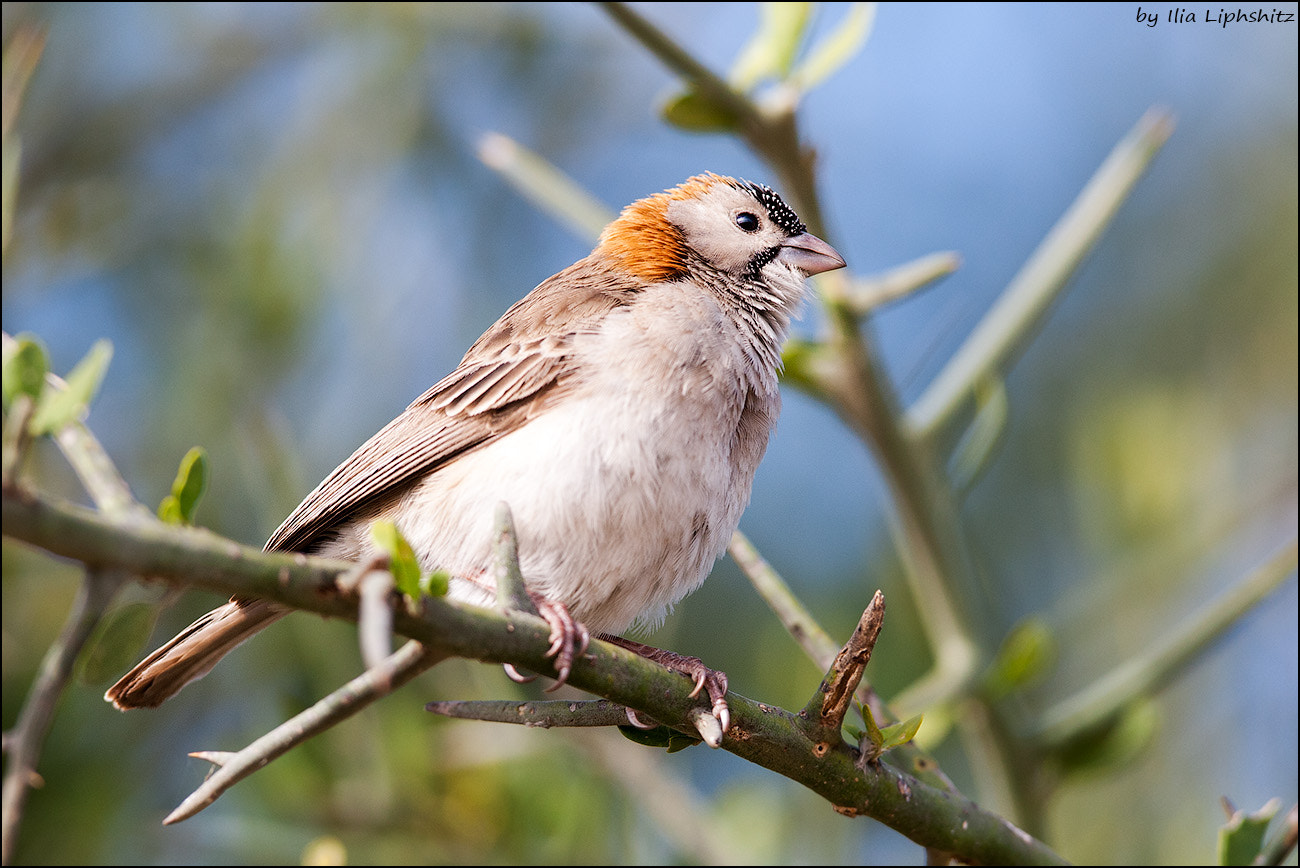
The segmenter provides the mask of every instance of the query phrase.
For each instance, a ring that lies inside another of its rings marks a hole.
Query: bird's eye
[[[756,215],[750,212],[741,212],[735,215],[735,222],[737,226],[747,233],[751,233],[757,230],[760,225],[760,220]]]

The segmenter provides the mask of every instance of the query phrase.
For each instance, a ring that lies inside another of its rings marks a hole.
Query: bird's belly
[[[668,402],[573,397],[489,445],[460,458],[426,478],[408,494],[396,520],[426,567],[446,568],[453,576],[453,596],[484,604],[490,600],[492,522],[498,502],[510,505],[518,535],[521,568],[529,588],[565,605],[594,632],[621,632],[635,621],[656,624],[673,604],[700,585],[729,539],[749,498],[754,467],[733,469],[732,440],[744,404],[734,401],[684,401],[678,396]]]

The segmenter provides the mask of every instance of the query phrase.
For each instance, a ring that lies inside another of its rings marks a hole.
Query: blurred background
[[[191,445],[207,449],[212,472],[198,523],[258,546],[317,480],[457,362],[466,348],[508,305],[592,246],[535,209],[475,155],[484,134],[503,133],[550,160],[612,209],[707,170],[768,182],[772,175],[734,139],[675,131],[656,114],[675,79],[592,4],[3,4],[5,44],[21,23],[45,27],[48,41],[16,123],[23,147],[18,208],[3,271],[3,329],[38,334],[64,373],[102,336],[116,352],[89,421],[142,502],[157,505]],[[996,457],[966,502],[967,531],[984,569],[994,637],[1028,614],[1043,616],[1059,644],[1057,668],[1023,700],[1044,709],[1125,661],[1259,565],[1295,533],[1297,478],[1297,24],[1173,24],[1163,3],[1154,28],[1137,21],[1137,4],[885,5],[863,52],[805,100],[801,129],[817,150],[829,239],[863,276],[938,250],[957,250],[964,266],[941,284],[878,314],[871,327],[904,400],[914,400],[1113,146],[1153,104],[1175,113],[1177,130],[1008,381],[1011,418]],[[421,710],[428,699],[538,696],[489,666],[453,661],[248,779],[195,819],[164,830],[159,822],[208,771],[188,750],[239,748],[358,671],[353,627],[299,615],[261,636],[161,710],[120,715],[100,700],[108,673],[92,674],[64,698],[29,804],[16,862],[48,864],[527,862],[920,862],[920,848],[874,822],[840,817],[813,793],[722,752],[655,753],[605,732],[535,730],[433,719]],[[1049,843],[1077,863],[1202,863],[1212,860],[1223,795],[1244,809],[1297,798],[1297,597],[1294,577],[1152,702],[1149,738],[1109,763],[1068,778],[1050,809]],[[889,697],[928,666],[889,534],[889,512],[870,455],[825,407],[792,390],[741,527],[840,641],[878,586],[892,600],[869,678]],[[650,640],[728,671],[733,691],[784,707],[802,707],[820,676],[726,560]],[[4,544],[3,721],[8,729],[75,592],[78,572]],[[705,62],[725,73],[759,21],[754,4],[633,4]],[[220,601],[184,594],[159,616],[154,644]],[[961,744],[951,738],[934,751],[964,793],[980,797]],[[57,452],[39,449],[31,469],[50,488],[77,492]],[[825,33],[847,8],[824,3],[812,29]],[[124,601],[158,601],[159,590],[135,588]],[[815,304],[797,328],[817,333]]]

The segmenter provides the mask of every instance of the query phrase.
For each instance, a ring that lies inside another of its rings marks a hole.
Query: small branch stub
[[[497,505],[495,515],[493,553],[493,567],[498,606],[507,610],[520,611],[539,616],[537,607],[526,588],[519,563],[517,537],[509,504],[503,501]]]
[[[853,634],[836,657],[813,698],[805,709],[807,716],[816,720],[819,735],[815,740],[819,755],[826,753],[837,739],[855,692],[860,683],[883,624],[885,605],[883,593],[877,590],[871,602],[865,610]]]
[[[833,678],[829,683],[823,701],[821,720],[823,725],[838,730],[841,726],[855,692],[863,676],[883,624],[885,605],[883,593],[877,590],[853,634],[838,656],[832,668]]]

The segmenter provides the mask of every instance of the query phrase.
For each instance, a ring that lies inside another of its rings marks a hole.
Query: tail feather
[[[232,649],[249,637],[290,612],[288,608],[266,600],[233,598],[229,603],[204,615],[138,664],[105,693],[105,699],[121,710],[145,707],[156,707],[179,691],[188,683],[205,675]]]

